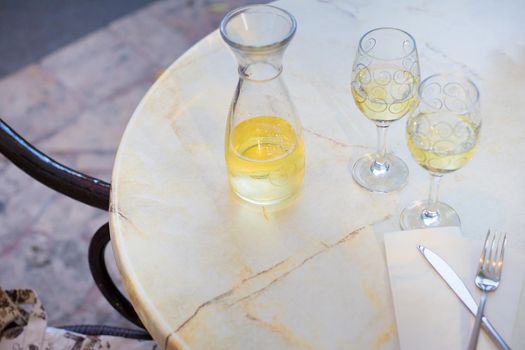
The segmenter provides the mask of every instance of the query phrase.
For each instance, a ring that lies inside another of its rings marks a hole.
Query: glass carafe
[[[305,164],[302,128],[286,87],[282,79],[282,59],[285,49],[296,32],[296,21],[292,15],[277,7],[266,5],[255,5],[237,9],[227,14],[221,23],[220,30],[222,37],[232,50],[238,62],[239,81],[231,105],[227,121],[225,140],[225,155],[229,181],[234,192],[243,199],[256,204],[267,205],[276,204],[298,193],[303,181]]]

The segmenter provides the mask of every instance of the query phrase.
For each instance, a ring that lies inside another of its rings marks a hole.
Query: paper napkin
[[[468,310],[416,248],[420,244],[432,250],[447,262],[465,283],[478,304],[481,291],[473,284],[483,243],[482,240],[470,240],[464,237],[458,229],[450,227],[397,232],[385,234],[385,246],[396,320],[401,349],[463,349],[467,347],[474,319]],[[509,239],[506,251],[500,286],[497,291],[489,294],[485,312],[490,321],[511,346],[521,344],[521,331],[514,329],[516,325],[525,324],[525,314],[517,309],[525,304],[520,298],[522,292],[525,267],[525,252],[511,248],[512,243]],[[489,337],[481,330],[478,349],[497,349]]]

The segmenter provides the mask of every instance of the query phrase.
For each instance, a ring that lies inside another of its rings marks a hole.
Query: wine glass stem
[[[437,208],[439,188],[440,182],[442,175],[433,173],[431,173],[431,180],[430,184],[429,195],[426,207],[423,210],[421,214],[423,221],[429,224],[437,224],[440,218],[439,216],[439,212]]]
[[[378,176],[386,174],[388,172],[390,165],[385,159],[387,146],[386,147],[387,133],[389,125],[388,123],[377,123],[377,153],[374,161],[371,167],[371,171],[372,171],[374,175]]]

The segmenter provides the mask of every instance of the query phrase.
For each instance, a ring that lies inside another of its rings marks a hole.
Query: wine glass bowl
[[[460,226],[460,220],[453,208],[446,204],[438,201],[438,188],[441,177],[446,174],[460,169],[473,157],[478,143],[481,126],[481,120],[479,110],[479,91],[473,82],[465,77],[454,75],[441,75],[437,74],[429,77],[422,82],[419,88],[419,105],[416,111],[407,120],[406,132],[407,144],[413,159],[431,174],[432,180],[429,199],[414,202],[401,213],[401,228],[406,229],[440,226]]]
[[[404,31],[394,28],[377,28],[368,32],[360,39],[352,73],[351,93],[358,108],[365,116],[376,124],[378,132],[378,149],[376,153],[368,154],[359,159],[353,166],[353,178],[359,185],[368,190],[378,192],[389,192],[401,189],[406,185],[408,178],[408,167],[401,159],[386,150],[386,133],[389,125],[414,110],[417,105],[417,89],[420,77],[419,61],[415,42],[411,35]]]

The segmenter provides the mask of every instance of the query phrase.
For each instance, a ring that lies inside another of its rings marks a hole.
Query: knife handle
[[[510,346],[505,342],[503,338],[496,330],[484,315],[481,322],[483,327],[487,332],[491,339],[497,344],[500,349],[507,350],[511,350]]]

